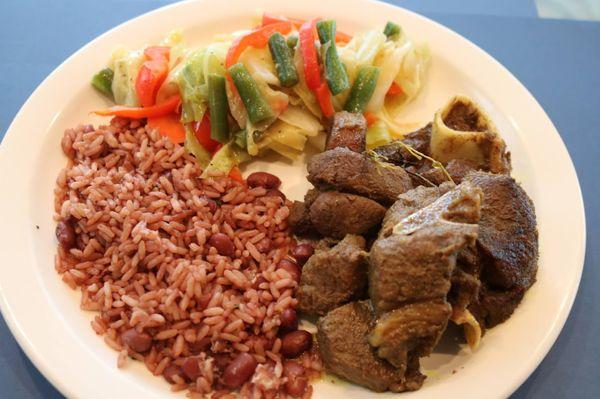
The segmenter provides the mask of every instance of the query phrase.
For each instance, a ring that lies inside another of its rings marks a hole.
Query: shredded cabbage
[[[369,127],[366,134],[366,145],[367,149],[372,149],[385,144],[391,141],[391,137],[387,126],[385,122],[381,120],[378,120]]]
[[[400,70],[403,58],[411,46],[410,42],[406,42],[402,44],[398,42],[387,41],[380,52],[376,57],[374,61],[374,65],[379,67],[380,71],[376,86],[370,101],[367,106],[366,110],[370,112],[378,112],[383,107],[387,92],[392,83]]]
[[[386,98],[385,106],[390,114],[395,118],[403,105],[413,100],[418,95],[422,88],[431,58],[429,49],[426,44],[412,45],[403,60],[400,69],[394,80],[402,89],[402,93],[397,95]]]
[[[135,86],[136,81],[139,70],[142,64],[145,60],[143,51],[129,51],[124,48],[119,48],[113,52],[109,67],[114,70],[114,75],[111,88],[114,96],[115,103],[119,105],[130,106],[139,106],[139,100],[136,93]]]
[[[237,146],[234,142],[229,142],[219,149],[214,155],[212,159],[201,175],[201,177],[206,177],[212,174],[218,173],[227,174],[231,171],[232,168],[250,159],[246,151]]]
[[[317,118],[312,114],[300,107],[294,106],[288,106],[287,108],[278,118],[290,125],[300,128],[306,136],[314,136],[324,129],[323,127]]]
[[[186,150],[196,158],[196,160],[201,167],[204,168],[209,164],[211,160],[211,156],[209,152],[199,143],[193,130],[186,123],[185,128],[186,133],[185,142],[185,146]]]

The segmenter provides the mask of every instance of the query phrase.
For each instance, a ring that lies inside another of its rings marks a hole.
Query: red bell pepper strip
[[[227,53],[225,62],[227,68],[235,64],[245,49],[249,47],[262,48],[266,46],[271,35],[276,32],[283,34],[289,33],[292,29],[292,23],[288,21],[282,21],[257,28],[246,34],[235,39],[232,44]]]
[[[330,118],[334,115],[335,111],[332,102],[332,95],[330,91],[329,87],[326,81],[323,81],[320,86],[315,92],[316,97],[320,107],[325,117]]]
[[[402,93],[403,91],[400,85],[399,85],[394,81],[392,81],[392,83],[386,94],[387,95],[394,95]]]
[[[221,147],[221,143],[212,139],[211,136],[211,131],[210,118],[208,113],[206,112],[200,122],[194,122],[193,126],[196,137],[201,145],[209,152],[213,154]]]
[[[154,105],[156,100],[156,95],[161,85],[167,76],[169,69],[169,63],[170,47],[155,46],[144,49],[144,53],[146,60],[141,66],[136,79],[136,92],[141,105],[145,107]]]
[[[375,122],[377,122],[379,118],[374,113],[370,112],[365,112],[364,114],[367,124],[368,127],[372,126]]]
[[[244,181],[243,177],[239,168],[240,167],[234,166],[229,173],[229,177],[234,180],[239,181],[237,182],[243,183]]]
[[[173,96],[161,103],[148,107],[137,107],[115,106],[105,109],[94,111],[95,114],[102,116],[119,116],[127,118],[136,119],[159,117],[167,115],[175,112],[181,103],[181,98],[178,94]]]
[[[299,36],[300,50],[302,58],[306,83],[310,90],[315,91],[321,86],[321,79],[316,46],[315,45],[315,38],[316,20],[303,23],[299,30]]]
[[[321,78],[315,42],[316,20],[304,23],[299,30],[299,36],[300,50],[302,56],[305,78],[308,88],[314,92],[318,103],[325,117],[330,118],[335,112],[332,102],[332,95],[326,81]]]
[[[262,18],[262,22],[261,26],[264,26],[280,22],[288,21],[291,22],[295,29],[299,29],[300,27],[305,21],[299,19],[289,18],[281,16],[276,16],[268,13],[264,13]],[[341,31],[336,31],[336,42],[345,43],[349,42],[353,37]]]
[[[147,122],[147,126],[151,128],[157,129],[162,136],[166,136],[174,143],[179,144],[185,142],[185,129],[183,125],[180,120],[180,114],[172,113],[167,115],[158,117],[148,118]]]

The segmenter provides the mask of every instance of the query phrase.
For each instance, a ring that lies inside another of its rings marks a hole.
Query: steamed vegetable
[[[375,89],[379,73],[379,69],[376,67],[368,66],[364,66],[359,69],[358,75],[352,87],[350,95],[345,105],[344,109],[349,112],[358,113],[362,113],[370,99]]]
[[[170,48],[161,46],[153,46],[145,49],[144,52],[145,61],[141,66],[137,75],[135,88],[140,104],[145,107],[150,106],[155,104],[157,92],[168,74],[169,68],[169,58]]]
[[[111,84],[112,84],[114,73],[112,69],[108,68],[104,68],[93,76],[91,83],[94,88],[106,95],[111,97],[113,96]]]
[[[179,79],[178,83],[182,99],[182,103],[181,118],[183,123],[187,123],[195,121],[201,121],[205,113],[207,106],[207,92],[205,83],[205,76],[203,72],[204,60],[206,53],[206,49],[201,49],[191,54],[184,64],[179,75]]]
[[[305,79],[307,87],[314,92],[316,98],[323,115],[329,118],[332,117],[335,111],[332,101],[332,96],[327,83],[321,79],[315,42],[315,37],[314,32],[316,28],[316,21],[311,21],[303,24],[299,31],[300,51],[302,56]]]
[[[211,138],[219,142],[224,143],[229,140],[228,107],[226,89],[226,82],[224,77],[212,73],[208,78],[208,94],[210,115],[211,127]]]
[[[161,103],[150,107],[138,107],[114,106],[110,108],[94,111],[97,115],[106,116],[118,116],[135,119],[158,117],[164,116],[173,113],[177,109],[181,102],[180,96],[176,95]]]
[[[285,21],[281,22],[278,22],[258,28],[245,35],[238,37],[232,44],[226,56],[226,67],[228,68],[236,63],[243,52],[245,50],[249,47],[254,47],[261,48],[266,46],[270,37],[273,33],[278,32],[282,34],[286,34],[290,32],[292,28],[292,23]]]
[[[228,68],[228,72],[232,79],[238,92],[244,103],[250,122],[255,123],[260,122],[268,118],[272,118],[274,114],[268,103],[266,102],[258,88],[256,83],[242,63],[238,63]]]
[[[276,32],[269,38],[269,48],[278,74],[279,80],[283,87],[290,87],[298,83],[298,75],[293,62],[292,55],[284,37],[280,33]]]
[[[371,112],[377,112],[383,107],[387,91],[397,75],[401,67],[403,58],[410,48],[410,43],[399,44],[398,42],[386,42],[377,56],[374,61],[374,66],[380,67],[380,72],[376,87],[366,109]]]
[[[185,136],[185,146],[186,150],[196,158],[196,160],[201,167],[204,168],[210,163],[211,158],[211,154],[200,144],[192,127],[188,125],[185,128],[186,135]]]
[[[322,45],[322,57],[327,81],[332,94],[336,95],[349,88],[350,86],[346,70],[339,57],[335,43],[335,37],[336,23],[332,20],[326,21],[319,21],[316,25],[318,33],[319,39]]]
[[[289,18],[281,16],[275,16],[271,14],[264,13],[262,17],[262,21],[261,26],[264,26],[280,22],[291,22],[294,28],[299,29],[301,25],[307,22],[299,19]],[[336,31],[335,40],[337,42],[344,43],[348,43],[353,37],[341,31]]]
[[[366,149],[372,149],[382,145],[386,144],[392,140],[391,136],[387,126],[384,121],[378,120],[371,125],[368,129],[366,135]]]
[[[209,115],[205,114],[201,122],[195,122],[192,124],[195,135],[200,145],[205,149],[211,154],[215,153],[221,145],[218,141],[211,139],[211,121]]]
[[[201,175],[201,177],[206,177],[212,174],[229,174],[232,169],[233,168],[249,159],[248,153],[244,150],[240,148],[234,143],[230,142],[221,147],[214,155],[212,159]]]
[[[145,59],[144,55],[142,51],[128,51],[124,49],[118,49],[113,54],[111,65],[108,65],[114,72],[111,88],[114,98],[116,104],[126,106],[135,107],[140,105],[135,89],[135,84],[139,70]]]
[[[298,36],[296,35],[291,35],[286,39],[286,43],[289,48],[293,50],[296,46],[298,42]]]
[[[183,125],[180,121],[179,114],[171,113],[166,115],[157,117],[151,117],[147,119],[147,126],[151,128],[157,129],[161,135],[168,137],[173,143],[183,143],[185,140],[185,129]]]
[[[401,135],[401,124],[395,118],[402,106],[415,97],[422,87],[429,60],[428,47],[413,44],[397,24],[389,23],[385,29],[374,29],[351,36],[338,31],[335,21],[315,19],[307,22],[264,13],[261,26],[251,30],[220,35],[211,43],[191,50],[184,47],[181,32],[174,31],[162,42],[143,47],[144,51],[116,51],[106,69],[94,76],[92,83],[96,89],[108,95],[112,93],[117,106],[96,112],[101,115],[148,119],[148,125],[177,143],[184,141],[203,168],[225,173],[239,163],[238,151],[248,156],[259,156],[272,150],[293,160],[303,152],[307,142],[322,146],[325,119],[344,109],[365,114],[369,128],[368,143],[384,143],[392,134]],[[218,158],[209,166],[212,157]]]
[[[383,33],[385,34],[387,38],[394,40],[396,40],[401,34],[401,27],[397,24],[390,21],[385,25],[385,27]]]

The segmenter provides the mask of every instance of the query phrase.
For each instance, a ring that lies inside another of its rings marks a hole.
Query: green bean
[[[322,45],[321,49],[325,72],[326,80],[333,95],[337,95],[350,87],[347,71],[344,66],[339,57],[335,43],[336,22],[331,20],[317,22],[317,30],[320,41]]]
[[[91,82],[92,86],[104,94],[109,96],[113,96],[112,87],[112,83],[114,75],[113,70],[109,68],[105,68],[100,71],[94,75]]]
[[[364,66],[359,69],[357,77],[353,85],[349,96],[344,107],[345,111],[356,113],[362,113],[367,105],[375,89],[379,73],[379,68],[371,66]]]
[[[284,37],[280,33],[276,32],[270,37],[268,42],[270,51],[277,71],[280,82],[283,87],[291,87],[298,83],[298,74],[294,65],[292,55],[290,49],[287,45]]]
[[[228,104],[226,92],[226,81],[224,77],[216,74],[209,74],[208,79],[208,97],[211,127],[211,138],[221,143],[226,143],[229,139],[228,110]]]
[[[402,31],[401,27],[397,24],[393,22],[389,21],[385,26],[383,34],[384,33],[388,39],[396,40],[400,35]]]
[[[232,79],[245,106],[250,121],[254,124],[274,116],[274,113],[260,91],[255,81],[242,63],[237,63],[228,68],[228,72]]]
[[[298,36],[296,35],[291,35],[286,39],[286,43],[289,48],[293,50],[296,46],[298,42]]]

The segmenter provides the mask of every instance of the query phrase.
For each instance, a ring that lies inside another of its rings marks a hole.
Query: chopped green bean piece
[[[255,81],[242,63],[238,63],[229,67],[228,71],[233,81],[244,104],[250,121],[254,124],[274,116],[274,114],[270,106],[264,98]]]
[[[277,71],[278,77],[283,87],[291,87],[298,83],[299,79],[298,74],[294,65],[293,58],[290,50],[285,41],[285,38],[280,33],[276,32],[270,37],[268,42],[270,51]]]
[[[391,21],[386,23],[383,34],[384,33],[388,39],[396,40],[400,35],[402,31],[401,27],[397,24]]]
[[[350,87],[348,75],[344,65],[339,57],[335,43],[336,22],[332,20],[317,22],[317,30],[320,41],[322,45],[321,49],[326,79],[330,89],[333,95],[337,95]]]
[[[226,92],[226,81],[224,77],[216,74],[210,74],[208,77],[208,97],[211,127],[211,138],[221,143],[226,143],[229,139],[228,110],[228,104]]]
[[[349,96],[344,107],[345,111],[356,113],[362,113],[366,107],[371,98],[375,89],[379,73],[379,68],[371,66],[364,66],[359,69],[357,77],[353,85]]]

